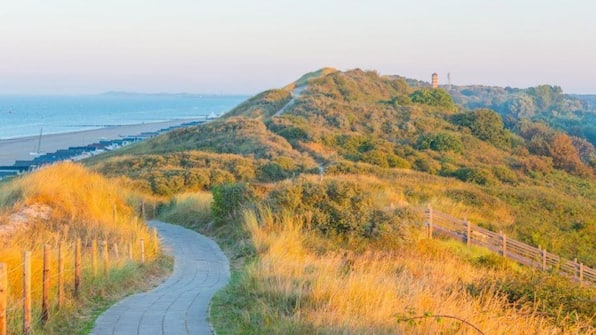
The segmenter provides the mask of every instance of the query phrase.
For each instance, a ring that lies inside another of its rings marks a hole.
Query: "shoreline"
[[[115,140],[129,136],[137,136],[146,132],[153,132],[181,125],[187,123],[206,120],[204,118],[184,119],[180,119],[160,122],[110,126],[102,128],[87,130],[83,130],[65,133],[42,135],[41,139],[40,154],[48,153],[75,146],[84,146],[99,142],[101,140]],[[0,166],[11,166],[18,160],[31,160],[35,157],[29,153],[37,151],[37,147],[39,140],[39,136],[27,136],[25,137],[6,139],[0,140]]]

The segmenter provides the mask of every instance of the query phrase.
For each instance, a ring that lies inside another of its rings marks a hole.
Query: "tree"
[[[510,146],[510,137],[504,126],[501,116],[497,113],[489,109],[477,109],[474,111],[457,114],[452,117],[452,122],[457,125],[467,127],[471,130],[473,135],[498,147],[502,148]]]
[[[546,156],[551,157],[553,162],[554,167],[568,172],[574,174],[582,176],[586,176],[591,174],[590,169],[582,163],[578,150],[573,144],[571,137],[563,133],[556,131],[542,123],[534,123],[526,121],[520,123],[520,134],[527,142],[528,150],[535,155]]]
[[[415,103],[424,104],[437,107],[442,107],[451,109],[455,108],[453,100],[449,94],[445,91],[441,89],[427,89],[423,89],[417,90],[410,95],[410,99]]]
[[[421,150],[429,149],[440,152],[445,151],[452,151],[460,153],[463,152],[463,145],[459,138],[451,134],[443,132],[433,134],[424,134],[419,137],[416,144],[416,147]]]
[[[539,108],[545,110],[547,109],[560,100],[562,93],[561,87],[557,86],[543,85],[539,85],[539,86],[526,89],[527,94],[531,96],[534,100]]]

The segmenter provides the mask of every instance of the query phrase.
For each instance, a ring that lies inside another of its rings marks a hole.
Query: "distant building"
[[[437,73],[433,73],[432,76],[432,88],[438,88],[439,84],[438,83],[438,75]]]

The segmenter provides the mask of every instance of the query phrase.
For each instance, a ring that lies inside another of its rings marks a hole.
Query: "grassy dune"
[[[84,333],[98,313],[123,296],[140,289],[150,287],[171,267],[171,262],[160,255],[158,242],[136,213],[133,195],[101,176],[73,163],[62,163],[43,168],[35,172],[2,185],[0,196],[0,261],[8,265],[9,296],[8,311],[9,333],[19,333],[22,316],[22,254],[25,249],[32,252],[32,275],[33,329],[35,333]],[[50,250],[51,268],[50,293],[50,320],[44,326],[39,320],[39,311],[41,303],[42,251],[45,244]],[[107,241],[111,258],[109,275],[104,277],[100,260],[96,276],[93,272],[90,247],[93,240]],[[57,306],[57,256],[59,243],[63,244],[65,263],[65,302],[60,311]],[[74,270],[74,242],[81,238],[83,249],[83,275],[80,295],[75,296],[73,291]],[[141,265],[138,259],[139,252],[137,246],[141,238],[146,242],[146,264]],[[135,260],[129,261],[126,256],[129,243],[133,245]],[[119,247],[121,257],[116,259],[114,255],[114,245]]]
[[[303,219],[290,213],[278,217],[265,208],[255,212],[250,210],[244,212],[244,223],[256,251],[255,257],[242,272],[237,273],[231,285],[216,297],[213,306],[214,321],[219,334],[497,334],[594,334],[592,320],[561,312],[553,317],[546,315],[532,301],[513,303],[494,285],[476,289],[479,282],[495,282],[495,279],[526,270],[479,249],[466,250],[457,245],[445,242],[429,241],[413,237],[409,242],[383,239],[355,247],[339,246],[304,228]]]
[[[267,192],[256,195],[256,199],[236,208],[235,218],[218,225],[213,223],[213,197],[204,192],[186,194],[178,196],[162,207],[161,218],[174,221],[215,237],[224,247],[234,269],[232,283],[217,295],[212,305],[211,319],[219,334],[525,334],[593,334],[596,330],[595,288],[581,288],[566,279],[526,268],[481,248],[468,248],[461,243],[445,240],[425,240],[423,228],[413,223],[418,219],[403,216],[393,223],[398,230],[383,230],[374,238],[326,236],[312,226],[314,209],[307,213],[298,213],[302,208],[270,208],[272,193],[291,194],[296,182],[285,185],[270,185]],[[361,183],[372,193],[359,193],[360,197],[373,195],[380,207],[416,206],[416,200],[406,196],[396,187],[370,176],[340,176],[327,179],[323,184],[346,180]],[[456,214],[473,214],[472,206],[453,206]],[[417,178],[411,178],[410,193],[422,192],[423,186],[416,190]],[[438,198],[435,203],[448,207],[457,204]],[[438,184],[434,192],[441,191]]]
[[[344,72],[321,71],[278,90],[266,91],[247,101],[221,119],[204,126],[175,131],[94,160],[93,169],[165,200],[159,209],[160,218],[186,225],[216,238],[226,251],[236,272],[230,286],[215,298],[211,315],[220,334],[593,334],[596,323],[596,291],[552,274],[523,268],[485,251],[446,241],[421,239],[424,207],[428,206],[508,236],[594,267],[595,263],[596,212],[595,151],[581,140],[526,120],[506,120],[490,110],[471,111],[455,104],[446,91],[408,85],[402,78],[379,76],[376,72],[355,70]],[[272,116],[292,98],[291,89],[306,82],[307,86],[281,116]]]

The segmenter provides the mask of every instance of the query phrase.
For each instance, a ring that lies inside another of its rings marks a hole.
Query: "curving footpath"
[[[217,244],[204,236],[182,227],[157,221],[150,221],[151,225],[157,228],[162,240],[163,245],[172,252],[175,259],[174,271],[170,278],[161,285],[151,291],[130,296],[114,305],[100,316],[97,320],[91,335],[180,335],[185,334],[192,335],[213,334],[208,319],[208,312],[210,301],[217,290],[226,285],[230,277],[229,264],[227,259]]]

